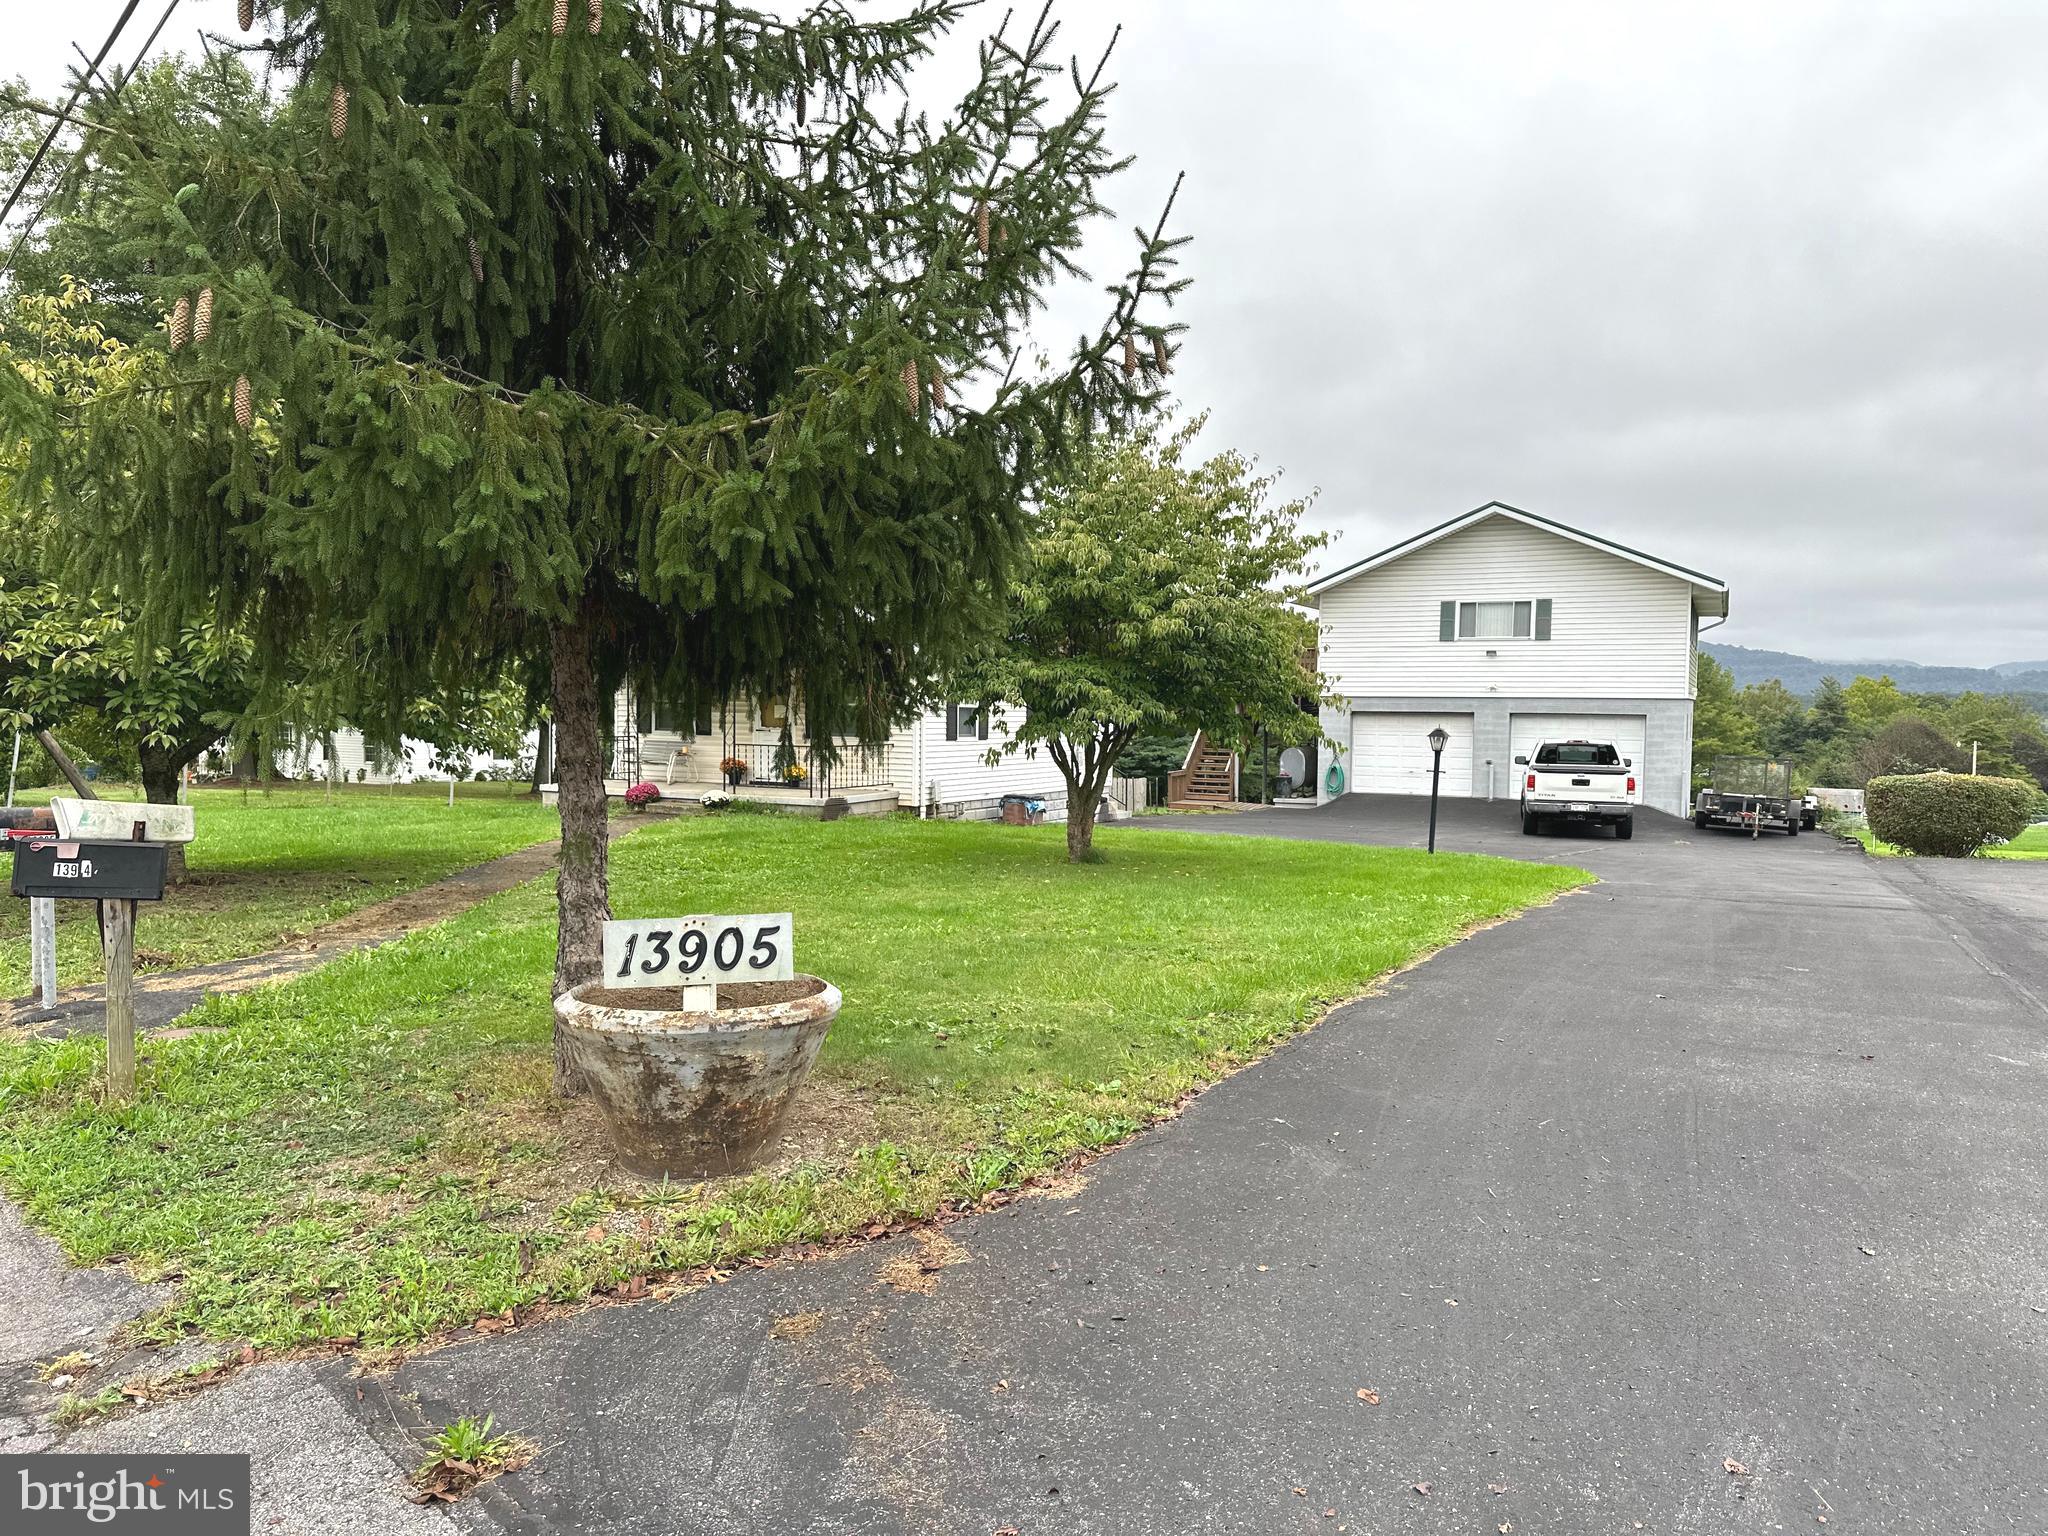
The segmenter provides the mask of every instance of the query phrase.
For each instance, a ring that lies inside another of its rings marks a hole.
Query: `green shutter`
[[[1450,642],[1456,639],[1456,603],[1451,601],[1445,601],[1440,604],[1440,629],[1439,638],[1441,642]]]
[[[653,730],[653,707],[651,699],[642,699],[637,701],[636,718],[637,732],[642,735],[650,734]]]
[[[1551,639],[1552,623],[1552,600],[1548,598],[1536,599],[1534,637],[1537,641],[1547,641]]]

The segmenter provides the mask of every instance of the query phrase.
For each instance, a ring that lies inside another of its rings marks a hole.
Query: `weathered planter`
[[[799,1088],[807,1077],[842,1001],[838,989],[814,976],[800,974],[790,981],[722,984],[716,1013],[684,1013],[677,989],[611,989],[592,982],[563,995],[554,1004],[572,1059],[607,1124],[621,1164],[641,1175],[698,1178],[743,1171],[766,1158],[778,1144]]]

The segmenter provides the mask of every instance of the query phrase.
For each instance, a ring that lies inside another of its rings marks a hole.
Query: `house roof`
[[[1498,501],[1492,501],[1310,582],[1305,590],[1312,601],[1326,591],[1367,572],[1393,562],[1495,516],[1505,518],[1627,560],[1687,582],[1693,589],[1694,610],[1704,615],[1725,617],[1728,611],[1728,587],[1720,579],[1662,559],[1602,537]]]

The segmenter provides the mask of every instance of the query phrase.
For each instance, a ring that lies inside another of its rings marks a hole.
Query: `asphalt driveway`
[[[371,1382],[308,1366],[364,1433],[409,1457],[409,1426],[487,1412],[546,1447],[533,1468],[492,1485],[457,1517],[469,1528],[529,1532],[1395,1532],[1986,1532],[2048,1529],[2048,1228],[2048,969],[2035,937],[2048,866],[1885,864],[1816,835],[1748,841],[1645,815],[1634,840],[1520,837],[1510,806],[1447,805],[1443,846],[1580,862],[1603,883],[1461,943],[1196,1101],[1183,1116],[1095,1166],[1085,1187],[950,1225],[959,1252],[884,1269],[924,1250],[907,1238],[831,1261],[749,1273],[667,1304],[611,1308],[450,1348]],[[1413,804],[1353,800],[1329,811],[1192,818],[1193,829],[1400,842],[1421,836]],[[177,1407],[135,1421],[178,1435]]]

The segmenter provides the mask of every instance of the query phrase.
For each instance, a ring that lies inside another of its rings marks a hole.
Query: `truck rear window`
[[[1537,766],[1618,766],[1621,758],[1613,745],[1601,743],[1547,743],[1539,747],[1534,759]]]

